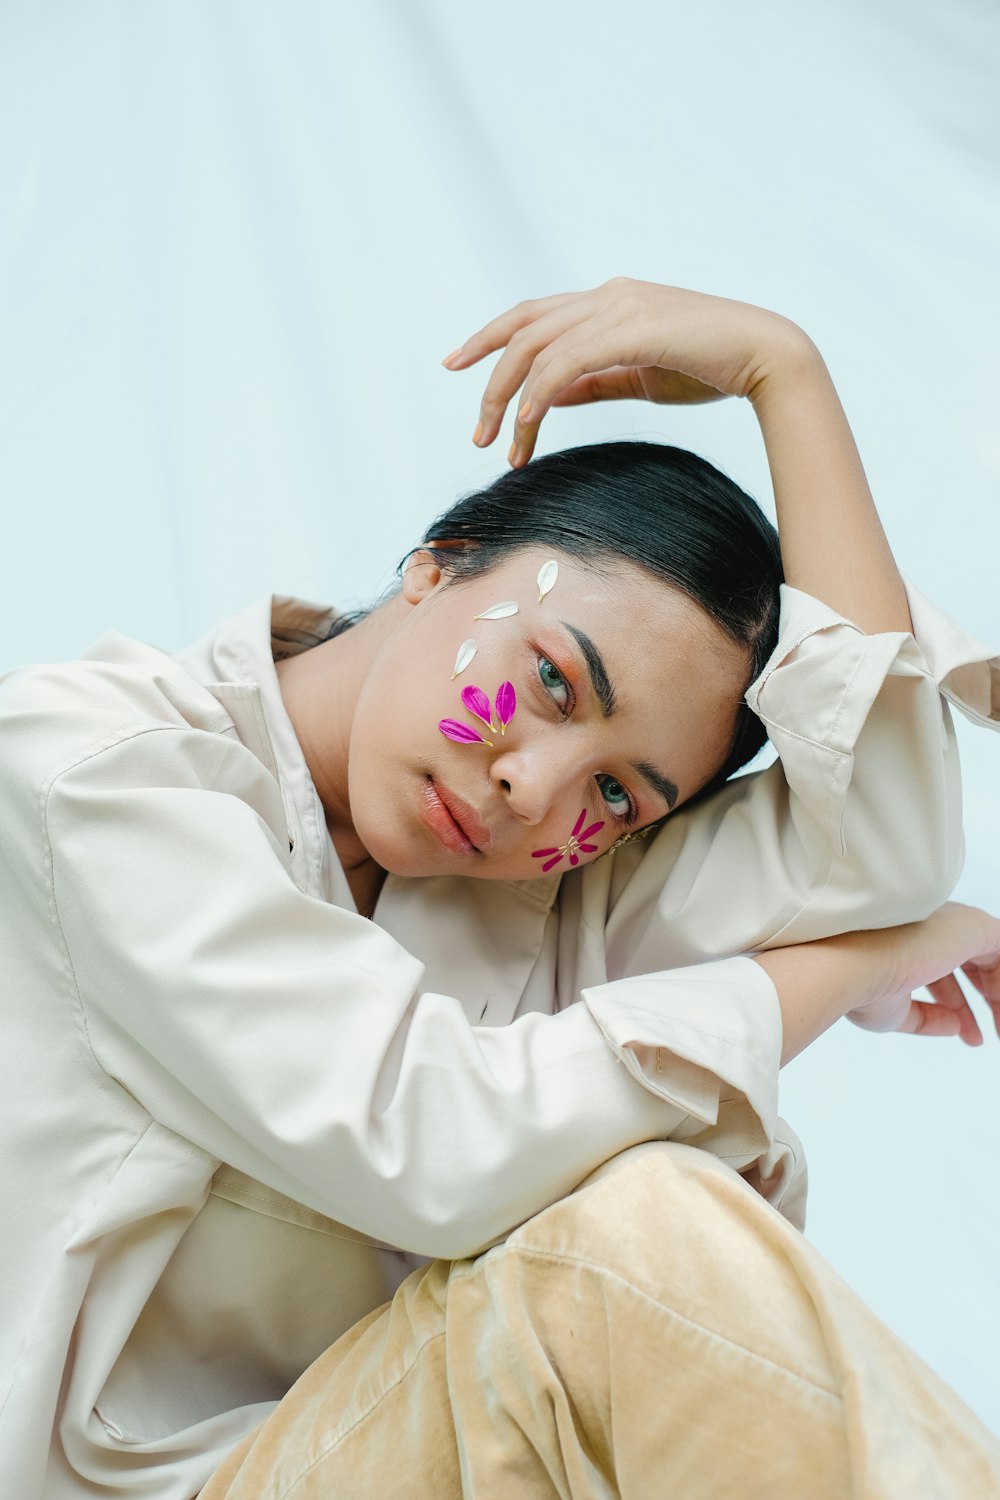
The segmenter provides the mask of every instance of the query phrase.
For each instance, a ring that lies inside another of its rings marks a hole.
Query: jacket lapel
[[[474,880],[457,877],[402,878],[387,876],[373,919],[425,966],[422,990],[457,997],[472,1025],[507,1025],[514,1017],[543,945],[546,927],[559,886],[559,876],[520,882]]]

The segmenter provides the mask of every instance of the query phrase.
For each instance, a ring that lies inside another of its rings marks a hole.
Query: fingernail
[[[527,416],[531,409],[531,405],[530,400],[524,403],[518,413],[518,419],[523,422],[527,420]]]
[[[508,456],[508,461],[512,466],[516,461],[518,450],[517,443],[513,442],[510,448]]]
[[[481,420],[477,422],[472,438],[474,444],[479,445],[483,434],[483,424]]]
[[[459,359],[463,349],[460,347],[452,352],[440,362],[445,366],[450,366]]]

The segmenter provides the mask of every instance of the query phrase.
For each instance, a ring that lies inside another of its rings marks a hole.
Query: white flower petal
[[[482,613],[475,616],[475,620],[493,620],[505,618],[518,613],[518,606],[516,601],[505,601],[491,607]]]
[[[558,562],[553,559],[545,563],[538,573],[537,580],[539,591],[539,603],[551,590],[558,579]]]
[[[477,649],[475,639],[469,638],[464,641],[458,651],[452,676],[452,680],[468,666],[475,656]]]

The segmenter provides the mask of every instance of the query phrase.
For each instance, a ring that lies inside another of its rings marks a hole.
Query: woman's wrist
[[[775,986],[782,1018],[782,1067],[845,1014],[878,1004],[898,986],[900,942],[897,928],[867,932],[855,932],[817,941],[765,951],[754,956],[754,961],[764,969]]]
[[[778,314],[770,314],[766,340],[763,344],[745,394],[762,426],[784,402],[802,390],[804,385],[816,388],[824,384],[832,390],[832,383],[824,360],[817,346],[799,325]]]

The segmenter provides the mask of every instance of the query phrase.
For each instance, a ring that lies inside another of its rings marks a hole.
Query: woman
[[[452,369],[505,347],[486,389],[478,440],[492,441],[508,399],[524,384],[509,476],[443,517],[408,561],[399,592],[348,629],[296,600],[256,610],[175,657],[111,636],[76,663],[12,674],[0,695],[5,779],[4,945],[14,1010],[4,1086],[8,1197],[19,1224],[4,1246],[5,1493],[83,1496],[283,1493],[307,1481],[272,1424],[239,1446],[340,1334],[370,1358],[369,1316],[421,1259],[472,1257],[551,1204],[575,1223],[577,1183],[640,1142],[685,1142],[699,1165],[712,1153],[800,1223],[803,1177],[795,1141],[775,1120],[777,1066],[848,1010],[862,1024],[982,1040],[951,970],[966,960],[994,1008],[1000,926],[965,907],[929,916],[951,889],[961,846],[954,734],[938,688],[986,723],[990,704],[988,655],[899,581],[823,361],[800,330],[769,312],[673,289],[621,281],[515,309],[463,346]],[[785,583],[777,629],[774,535],[735,486],[693,457],[634,444],[575,451],[523,468],[548,405],[635,393],[666,401],[746,395],[760,421],[775,487]],[[458,1421],[443,1447],[420,1402],[406,1406],[433,1454],[463,1454],[451,1477],[421,1469],[416,1491],[510,1493],[509,1457],[473,1478]],[[382,1439],[366,1444],[366,1484],[323,1473],[324,1493],[407,1493]],[[765,724],[781,765],[719,786],[760,744]],[[914,928],[831,939],[831,934],[921,919]],[[499,1392],[501,1372],[487,1361],[471,1385]],[[432,1295],[436,1266],[398,1294]],[[934,1003],[911,1002],[910,987],[937,979]]]

